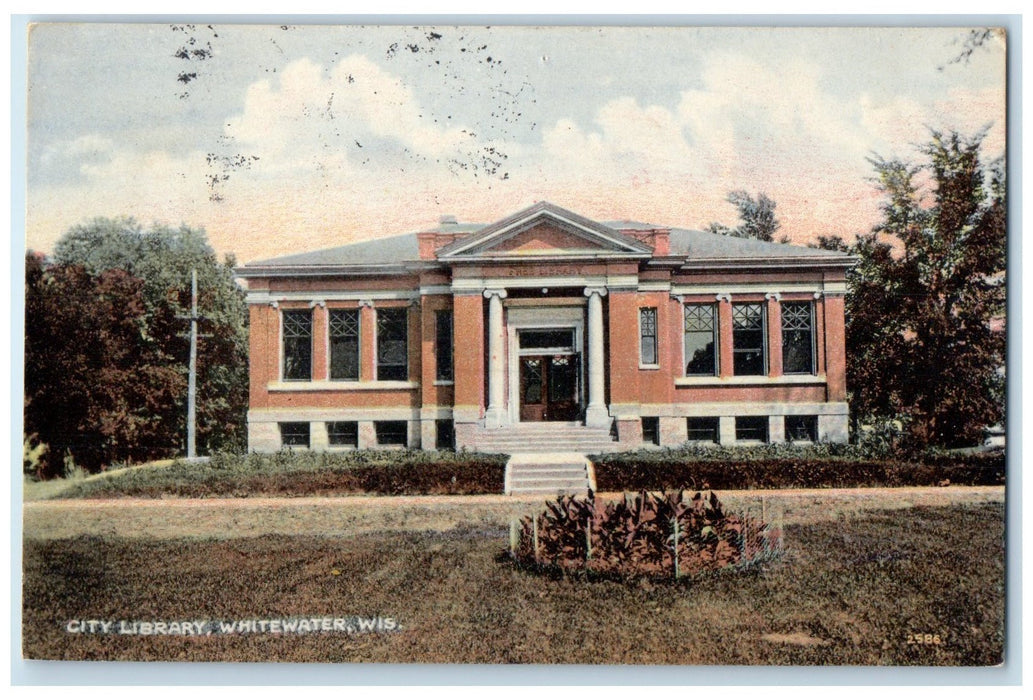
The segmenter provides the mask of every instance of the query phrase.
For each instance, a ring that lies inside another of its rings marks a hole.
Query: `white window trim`
[[[730,386],[767,385],[819,385],[827,383],[826,375],[800,374],[791,374],[778,376],[758,375],[735,375],[727,377],[693,376],[674,378],[675,387],[714,386]]]
[[[293,392],[328,391],[337,392],[370,391],[411,390],[419,389],[421,383],[413,381],[383,380],[366,381],[321,380],[308,382],[300,381],[283,381],[269,382],[266,387],[268,392]]]
[[[409,311],[410,307],[373,307],[373,331],[374,335],[373,346],[373,363],[372,372],[374,377],[374,381],[382,384],[400,382],[406,380],[379,380],[379,314],[381,310],[391,311],[392,310],[401,309],[405,311],[406,365],[406,377],[409,376],[409,358],[411,347],[411,340],[409,332]],[[361,376],[361,360],[360,362],[360,378]]]
[[[816,305],[813,301],[807,300],[800,301],[796,300],[787,300],[780,303],[780,313],[784,303],[808,303],[810,311],[811,361],[811,372],[798,372],[786,373],[784,366],[782,369],[784,375],[789,376],[801,376],[803,377],[816,376],[818,371],[817,340],[817,330]],[[784,361],[785,344],[784,329],[780,327],[779,332],[782,336],[783,365]]]
[[[434,386],[447,386],[454,385],[455,371],[455,324],[454,309],[438,309],[434,311],[434,371],[435,379],[433,383]],[[452,362],[451,371],[452,379],[438,379],[439,370],[438,355],[439,351],[438,322],[439,314],[447,312],[450,316],[451,339],[450,337]]]
[[[721,367],[720,346],[720,302],[684,302],[679,305],[680,311],[680,325],[681,329],[680,340],[681,368],[676,379],[711,380],[720,378]],[[713,336],[714,340],[714,364],[713,375],[687,375],[687,359],[685,351],[685,309],[689,306],[708,306],[712,309],[714,324]]]
[[[639,370],[660,370],[659,345],[659,335],[660,331],[659,310],[659,306],[638,306],[638,340]],[[654,355],[657,361],[654,363],[645,363],[642,359],[642,311],[650,308],[654,313],[654,333],[653,337]]]
[[[362,312],[361,307],[353,308],[349,307],[325,308],[326,320],[325,348],[326,366],[326,375],[324,379],[329,382],[338,383],[355,383],[361,381],[362,373],[361,367],[362,361]],[[334,311],[356,311],[358,315],[358,342],[357,346],[358,362],[358,377],[354,379],[337,379],[331,378],[332,365],[331,344],[330,340],[331,330],[330,314]]]
[[[290,384],[302,384],[312,381],[312,367],[314,356],[314,339],[312,335],[313,317],[313,310],[311,307],[307,309],[301,308],[278,308],[278,314],[279,328],[278,332],[279,354],[279,361],[278,382]],[[284,314],[288,312],[304,311],[308,310],[310,325],[310,375],[308,380],[300,379],[287,380],[284,375],[285,369]]]
[[[770,377],[769,348],[769,335],[767,304],[765,301],[756,302],[750,301],[730,302],[730,313],[732,313],[732,365],[731,370],[732,376],[742,378],[747,378]],[[762,347],[762,373],[758,374],[744,375],[735,375],[735,365],[736,349],[735,344],[734,307],[737,305],[749,305],[753,304],[760,305],[762,325],[761,331]],[[781,327],[779,331],[781,334]]]

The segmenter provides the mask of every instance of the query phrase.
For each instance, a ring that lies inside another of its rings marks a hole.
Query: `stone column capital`
[[[493,297],[498,297],[499,299],[503,299],[507,298],[507,290],[500,288],[488,288],[483,291],[483,297],[490,299]]]
[[[310,302],[309,305],[310,308],[314,308],[318,306],[322,308],[326,308],[326,301],[323,299],[315,299]]]
[[[607,295],[607,291],[606,287],[600,286],[589,286],[584,289],[584,295],[590,298],[594,295],[598,295],[599,297],[603,297]]]
[[[723,301],[731,303],[731,294],[727,292],[719,292],[714,296],[717,302]]]
[[[373,300],[369,299],[363,299],[358,302],[359,307],[366,307],[373,308],[374,304]]]
[[[765,299],[769,300],[773,300],[776,302],[781,302],[781,294],[778,292],[770,292],[765,295]]]

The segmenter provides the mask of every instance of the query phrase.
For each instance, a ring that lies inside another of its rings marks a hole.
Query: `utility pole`
[[[192,296],[191,300],[190,329],[190,349],[188,383],[187,447],[187,458],[192,459],[196,457],[195,433],[196,415],[196,381],[197,359],[197,324],[198,318],[197,285],[197,275],[196,268],[192,270],[191,281],[191,290]]]

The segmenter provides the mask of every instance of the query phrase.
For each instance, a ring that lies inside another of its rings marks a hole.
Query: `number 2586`
[[[940,645],[944,643],[945,639],[938,634],[926,633],[920,633],[916,634],[907,634],[907,645]]]

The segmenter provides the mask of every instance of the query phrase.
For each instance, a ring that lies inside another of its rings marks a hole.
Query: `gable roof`
[[[501,243],[542,224],[552,224],[583,243],[584,247],[556,252],[565,256],[593,256],[649,258],[653,252],[650,248],[636,239],[626,236],[616,229],[589,219],[548,202],[542,201],[490,225],[468,237],[456,241],[438,250],[437,257],[441,261],[492,258],[499,255],[499,251],[492,252]],[[521,257],[520,251],[506,251],[505,258]]]
[[[442,263],[490,259],[510,260],[520,256],[510,253],[492,255],[491,248],[542,223],[554,223],[585,241],[584,251],[562,251],[562,255],[594,257],[605,256],[648,259],[652,256],[651,248],[621,231],[663,229],[669,230],[670,251],[668,255],[654,261],[686,267],[761,264],[765,266],[824,265],[835,267],[849,266],[854,260],[851,256],[835,251],[730,236],[703,231],[667,227],[635,221],[618,221],[596,222],[547,202],[541,202],[492,224],[444,223],[432,230],[441,233],[470,234],[436,251],[438,259]],[[249,262],[235,270],[239,277],[292,276],[404,272],[419,264],[434,264],[433,261],[420,260],[418,233],[409,233],[330,248]]]

